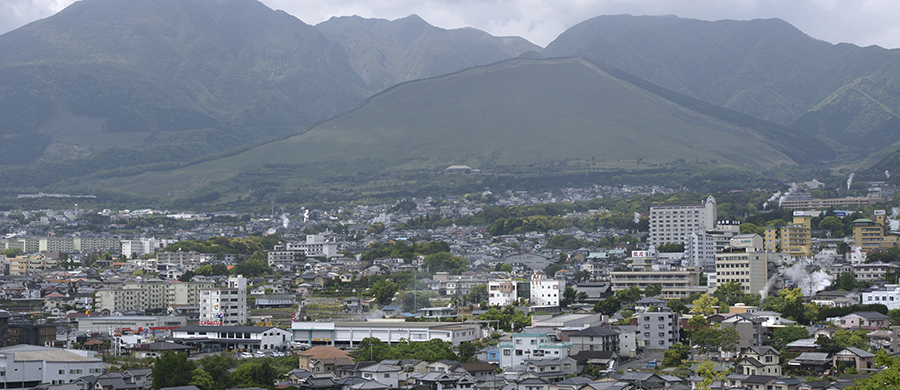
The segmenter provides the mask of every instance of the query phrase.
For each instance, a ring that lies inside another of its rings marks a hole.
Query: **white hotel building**
[[[56,385],[71,383],[82,376],[97,375],[104,373],[104,367],[101,359],[93,357],[96,353],[92,351],[74,350],[69,350],[30,345],[16,345],[0,349],[0,388],[7,389],[31,389],[41,384]]]
[[[200,311],[199,325],[207,325],[211,326],[222,325],[228,325],[232,326],[243,325],[247,322],[247,281],[242,275],[232,276],[228,278],[228,288],[210,289],[200,290],[200,297],[199,301]]]
[[[650,207],[650,231],[649,244],[657,248],[661,245],[669,243],[685,243],[690,233],[699,233],[716,228],[717,216],[716,201],[714,197],[710,196],[705,200],[699,203],[681,204],[655,204]]]

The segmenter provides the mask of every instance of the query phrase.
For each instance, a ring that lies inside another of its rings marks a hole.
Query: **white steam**
[[[800,287],[804,296],[813,296],[816,292],[821,291],[831,285],[833,277],[822,270],[811,273],[807,271],[803,264],[796,264],[784,271],[784,276],[788,277],[794,282],[795,286]]]
[[[634,223],[639,223],[640,221],[640,213],[636,212],[634,212]]]
[[[768,279],[768,280],[766,284],[759,292],[759,293],[761,297],[760,305],[762,305],[762,301],[763,301],[767,298],[768,294],[772,289],[774,285],[774,283],[778,280],[777,276],[773,276]]]
[[[885,170],[884,175],[885,173],[886,178],[890,179],[888,178],[890,178],[890,174],[889,170]]]
[[[851,185],[854,177],[855,175],[855,173],[851,173],[848,178],[847,181],[847,190],[850,190]]]
[[[283,228],[286,229],[288,228],[290,221],[286,213],[282,213],[281,218]]]

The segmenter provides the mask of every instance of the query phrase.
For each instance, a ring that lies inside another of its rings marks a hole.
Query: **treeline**
[[[360,255],[361,260],[372,260],[380,258],[401,258],[410,263],[416,256],[426,256],[442,252],[450,252],[450,246],[446,242],[438,241],[427,243],[410,243],[399,240],[389,244],[375,243],[369,246],[371,250]]]
[[[185,252],[194,251],[202,253],[223,254],[237,254],[248,255],[273,249],[275,245],[282,240],[280,235],[259,236],[256,235],[243,238],[226,237],[222,236],[211,237],[205,241],[187,240],[176,242],[166,247],[166,251],[173,252],[181,250]]]

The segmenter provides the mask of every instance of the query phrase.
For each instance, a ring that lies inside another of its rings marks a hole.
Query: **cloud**
[[[569,27],[595,16],[613,14],[654,15],[670,15],[707,20],[731,19],[744,20],[759,18],[781,18],[813,37],[833,43],[848,42],[863,46],[876,45],[888,48],[900,48],[900,26],[895,15],[900,15],[900,2],[873,0],[637,0],[329,0],[261,0],[270,7],[283,10],[310,24],[317,24],[334,16],[357,15],[369,18],[397,19],[415,13],[433,25],[444,28],[474,27],[496,35],[510,35],[521,36],[543,47]],[[0,34],[40,18],[46,17],[71,4],[75,0],[0,0]]]

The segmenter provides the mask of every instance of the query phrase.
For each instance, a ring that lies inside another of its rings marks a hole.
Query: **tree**
[[[607,315],[612,315],[620,310],[621,304],[619,300],[615,295],[606,299],[597,302],[592,310],[597,313],[601,313]]]
[[[257,277],[272,273],[272,269],[268,267],[266,260],[250,259],[242,262],[233,267],[231,271],[232,275],[242,275],[249,278]]]
[[[706,316],[708,316],[716,313],[716,309],[713,307],[719,305],[719,299],[710,297],[708,294],[702,294],[699,299],[692,301],[691,313],[700,314]]]
[[[276,373],[267,359],[262,362],[250,362],[241,364],[231,375],[231,382],[238,388],[260,387],[271,388],[274,384],[276,377]]]
[[[706,316],[698,314],[694,314],[688,322],[688,325],[695,329],[698,329],[707,327],[708,323]]]
[[[13,258],[21,255],[25,253],[24,252],[22,248],[10,248],[3,251],[3,255],[7,257],[8,258]]]
[[[214,380],[212,376],[202,368],[193,369],[192,378],[189,384],[197,387],[201,390],[214,390],[218,389],[216,380]]]
[[[513,270],[513,266],[510,264],[503,263],[505,264],[499,264],[499,271],[508,272],[512,272]]]
[[[716,371],[714,363],[708,360],[705,360],[697,367],[697,374],[704,379],[696,384],[695,390],[711,390],[712,385],[716,382],[724,383],[727,373],[724,371]]]
[[[458,274],[465,270],[468,263],[466,259],[458,256],[453,256],[447,252],[439,252],[426,256],[423,262],[423,267],[429,274],[433,274],[437,272],[448,272]]]
[[[466,297],[467,302],[475,303],[476,304],[483,301],[487,299],[488,295],[487,294],[487,289],[485,284],[478,284],[471,287],[469,292]]]
[[[572,286],[566,286],[566,287],[563,293],[563,298],[560,303],[562,307],[567,307],[571,304],[574,303],[577,295],[577,293]]]
[[[722,303],[731,306],[741,301],[745,294],[742,290],[741,284],[737,282],[728,282],[719,285],[716,290],[713,296],[717,298]]]
[[[647,297],[654,297],[658,295],[662,292],[662,286],[660,285],[655,284],[653,285],[647,286],[644,290],[644,295]]]
[[[707,328],[698,328],[691,333],[691,340],[694,346],[700,347],[701,352],[704,353],[710,352],[718,350],[719,336],[718,330]]]
[[[458,347],[458,351],[459,361],[463,363],[471,362],[475,362],[475,356],[478,349],[473,342],[462,342]]]
[[[804,326],[789,326],[787,327],[779,327],[774,330],[771,343],[773,347],[779,350],[783,350],[786,346],[788,344],[797,340],[809,338],[809,333]]]
[[[583,303],[587,301],[588,298],[589,300],[589,295],[585,292],[583,291],[581,291],[577,293],[576,297],[576,301],[580,303]]]
[[[631,303],[633,303],[641,299],[642,295],[642,291],[637,286],[631,286],[629,288],[617,291],[615,295],[619,300]]]
[[[686,313],[688,310],[687,306],[679,299],[671,299],[667,301],[666,306],[673,310],[675,312],[682,313]]]
[[[663,244],[661,245],[657,248],[658,252],[663,252],[667,253],[676,252],[684,252],[684,244],[682,243],[666,243],[668,244]]]
[[[690,349],[686,346],[680,343],[677,343],[665,351],[663,357],[662,364],[667,367],[672,367],[681,365],[683,360],[687,359],[689,355]]]
[[[884,349],[878,351],[875,357],[875,366],[881,368],[865,378],[855,381],[853,385],[847,388],[849,390],[871,390],[894,389],[900,388],[900,358],[888,356]]]
[[[154,359],[151,375],[152,376],[153,388],[157,390],[161,388],[170,387],[186,386],[190,384],[195,366],[194,362],[189,360],[187,353],[176,353],[168,351],[161,356]]]
[[[740,341],[740,335],[735,327],[723,327],[718,330],[719,334],[718,343],[719,347],[724,351],[729,352],[733,352]]]
[[[393,300],[394,296],[398,289],[397,284],[389,281],[384,280],[380,280],[374,284],[370,290],[372,294],[381,305],[387,305]]]
[[[230,387],[229,379],[229,371],[235,367],[236,360],[231,355],[222,353],[223,354],[213,354],[205,356],[199,360],[199,362],[205,372],[217,380],[215,390],[222,390]]]
[[[179,277],[178,280],[182,282],[189,282],[193,277],[195,275],[194,272],[191,271],[187,271]]]
[[[835,238],[842,237],[845,235],[844,230],[844,224],[841,220],[836,217],[832,216],[827,216],[821,220],[817,226],[819,230],[825,230],[830,231],[832,237]]]

